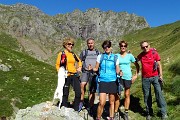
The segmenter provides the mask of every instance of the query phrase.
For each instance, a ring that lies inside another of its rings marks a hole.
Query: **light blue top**
[[[102,54],[98,55],[97,60],[98,63],[100,63],[99,70],[99,75],[100,73],[99,77],[99,81],[102,82],[111,82],[116,81],[116,76],[117,78],[116,71],[116,65],[120,64],[116,61],[119,61],[117,57],[116,58],[117,58],[115,62],[115,55],[116,54],[112,54],[112,52],[110,55],[106,54],[103,54],[103,58],[101,58]]]
[[[134,57],[131,53],[127,53],[123,58],[120,54],[116,54],[118,57],[120,69],[122,70],[123,74],[122,79],[129,80],[133,79],[132,78],[131,63],[134,63],[136,61]]]

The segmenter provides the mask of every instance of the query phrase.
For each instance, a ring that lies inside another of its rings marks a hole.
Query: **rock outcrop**
[[[15,120],[84,120],[84,118],[77,113],[79,112],[75,112],[73,109],[69,108],[61,107],[60,111],[59,108],[57,106],[53,106],[51,102],[45,102],[43,103],[42,103],[35,105],[32,107],[28,107],[25,109],[20,109],[16,115]]]
[[[4,5],[0,4],[0,32],[4,32],[13,36],[17,38],[21,46],[22,50],[23,50],[30,55],[40,60],[47,60],[57,54],[57,52],[63,47],[59,45],[62,44],[62,39],[67,36],[73,37],[77,39],[81,39],[83,40],[89,37],[93,37],[98,40],[104,40],[110,37],[114,37],[118,36],[118,37],[136,30],[140,30],[149,27],[148,23],[146,22],[145,18],[138,16],[134,14],[130,14],[126,12],[117,12],[109,11],[105,12],[100,10],[97,8],[90,9],[84,12],[79,10],[75,10],[71,13],[63,14],[58,14],[54,16],[50,16],[44,13],[36,7],[29,5],[19,3],[14,5]]]

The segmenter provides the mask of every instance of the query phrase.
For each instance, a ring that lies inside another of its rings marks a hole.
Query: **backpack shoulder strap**
[[[83,53],[84,53],[82,59],[82,61],[85,61],[86,58],[88,53],[88,49],[85,49]]]
[[[76,61],[79,62],[79,60],[76,55],[76,54],[73,53],[75,52],[71,52],[73,55]]]
[[[95,49],[97,57],[99,54],[101,53],[96,49]]]
[[[100,59],[100,64],[99,62],[100,66],[104,58],[104,53],[102,53]]]
[[[117,55],[114,55],[114,64],[116,67],[116,64],[118,57]]]

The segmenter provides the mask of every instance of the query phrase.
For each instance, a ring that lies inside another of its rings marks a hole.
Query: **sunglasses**
[[[127,47],[127,45],[120,45],[120,47]]]
[[[103,46],[103,49],[110,48],[110,46]]]
[[[75,44],[70,43],[66,44],[69,45],[75,46],[73,45]]]
[[[143,49],[148,48],[148,44],[147,46],[142,46],[141,48]]]

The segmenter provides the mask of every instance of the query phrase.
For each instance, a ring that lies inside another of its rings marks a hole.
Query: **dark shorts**
[[[99,93],[117,93],[117,88],[118,90],[117,85],[116,81],[112,82],[99,82]]]
[[[131,87],[132,81],[130,80],[121,79],[121,83],[124,88],[127,89]]]

